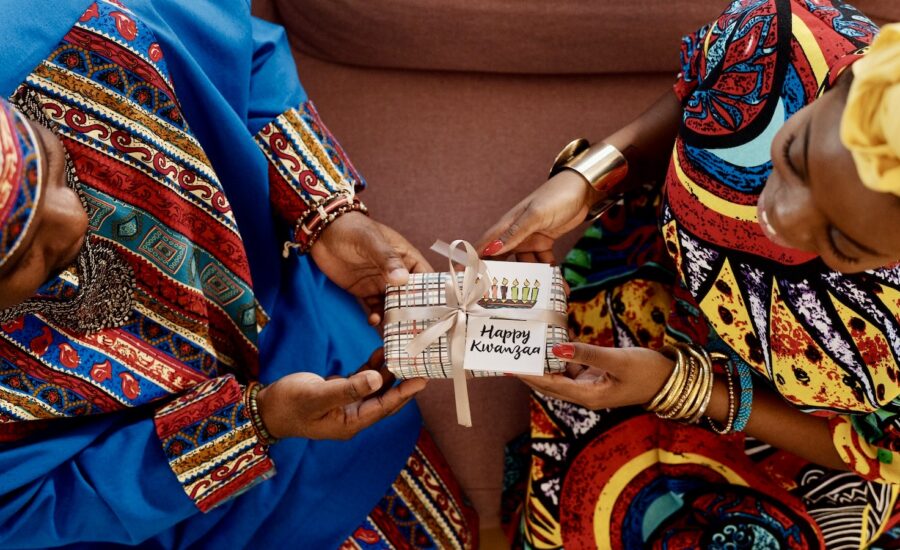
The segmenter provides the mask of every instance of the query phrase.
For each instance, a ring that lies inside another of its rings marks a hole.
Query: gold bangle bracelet
[[[680,419],[680,413],[683,411],[684,405],[690,392],[696,381],[698,371],[697,367],[693,363],[692,358],[686,356],[685,363],[687,367],[687,375],[686,380],[681,392],[679,394],[674,406],[667,410],[663,408],[659,414],[660,418],[677,420]]]
[[[658,415],[664,418],[674,418],[677,414],[682,402],[685,398],[693,382],[695,370],[688,357],[680,348],[676,348],[682,364],[681,374],[677,383],[672,389],[668,397],[661,404],[659,408]]]
[[[708,385],[704,393],[704,397],[702,402],[694,417],[689,420],[693,423],[699,422],[704,416],[708,408],[711,401],[715,380],[715,375],[711,368],[709,374],[709,380]]]
[[[673,349],[667,345],[661,351],[662,354],[668,358],[673,359],[674,363],[673,369],[669,377],[655,397],[644,408],[651,411],[657,410],[659,404],[670,390],[679,376],[682,366],[676,354],[675,358],[669,357],[669,353],[673,353]]]
[[[706,371],[701,363],[694,357],[689,355],[689,360],[691,361],[696,372],[696,378],[692,386],[688,388],[687,397],[681,409],[677,411],[677,418],[680,420],[688,420],[692,418],[701,401],[702,392],[705,388],[706,380]]]
[[[712,361],[708,353],[701,347],[693,345],[685,346],[686,352],[696,360],[701,370],[702,376],[702,380],[699,384],[697,398],[685,412],[685,416],[689,422],[694,423],[700,419],[708,406],[712,391],[713,383]]]
[[[611,188],[623,180],[628,175],[628,162],[624,155],[614,146],[607,144],[600,144],[592,146],[587,140],[580,138],[571,142],[558,154],[550,171],[550,177],[565,169],[573,170],[582,176],[592,188],[599,192],[608,193]]]
[[[684,390],[686,384],[688,372],[688,366],[685,362],[683,353],[675,347],[677,372],[673,372],[674,376],[671,379],[673,383],[666,392],[659,395],[661,399],[651,410],[658,414],[664,414],[670,411]]]

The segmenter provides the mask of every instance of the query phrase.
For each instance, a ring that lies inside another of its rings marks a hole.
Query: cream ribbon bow
[[[450,259],[450,275],[445,281],[446,305],[416,307],[393,309],[386,313],[385,323],[408,321],[437,320],[434,324],[414,338],[407,346],[405,350],[409,356],[416,357],[447,333],[449,340],[449,350],[458,423],[467,427],[472,426],[464,363],[467,321],[469,316],[514,320],[535,321],[566,327],[567,322],[566,315],[553,311],[539,309],[506,313],[496,310],[488,311],[476,303],[490,290],[487,267],[470,243],[457,239],[448,247],[440,241],[431,248]],[[458,273],[455,266],[456,261],[465,267],[460,286]],[[465,248],[464,256],[458,250],[461,245]]]

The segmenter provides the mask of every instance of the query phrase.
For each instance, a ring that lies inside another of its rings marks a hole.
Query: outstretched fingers
[[[346,378],[340,378],[323,381],[319,390],[315,396],[311,398],[312,405],[321,410],[325,414],[334,409],[352,404],[364,399],[382,387],[383,381],[381,374],[374,370],[364,370]]]
[[[390,415],[394,414],[409,402],[419,392],[425,388],[427,382],[423,379],[410,379],[402,382],[381,395],[369,398],[348,407],[348,421],[353,424],[354,430],[358,431],[367,427]]]

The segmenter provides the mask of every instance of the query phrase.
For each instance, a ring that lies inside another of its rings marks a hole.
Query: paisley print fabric
[[[873,546],[893,528],[898,490],[896,443],[897,358],[900,354],[900,274],[896,268],[846,276],[831,271],[818,259],[773,245],[759,230],[755,204],[771,170],[771,139],[787,118],[828,90],[842,70],[863,54],[878,29],[856,9],[839,1],[741,0],[732,2],[718,20],[683,39],[681,54],[683,69],[674,88],[685,110],[658,208],[649,208],[647,196],[628,196],[624,207],[590,229],[566,260],[567,276],[574,285],[569,319],[579,340],[605,346],[661,346],[667,339],[690,341],[728,352],[751,367],[755,384],[770,386],[800,409],[830,418],[836,445],[853,472],[830,471],[740,434],[721,437],[703,428],[663,421],[638,409],[592,411],[534,393],[532,401],[528,472],[507,478],[528,480],[508,489],[506,507],[518,548],[855,548]]]

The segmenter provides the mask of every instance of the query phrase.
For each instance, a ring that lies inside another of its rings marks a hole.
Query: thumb
[[[625,349],[605,347],[580,343],[570,343],[555,344],[552,349],[553,355],[561,360],[597,368],[614,375],[627,369],[632,355]]]
[[[383,383],[382,376],[377,371],[367,370],[355,374],[347,378],[341,378],[326,380],[321,385],[320,390],[313,400],[320,409],[325,412],[338,407],[342,407],[362,400],[366,397],[379,389]]]
[[[369,258],[382,273],[388,284],[395,285],[401,285],[407,283],[409,278],[409,272],[401,256],[389,242],[382,232],[376,228],[366,233],[366,251]]]

